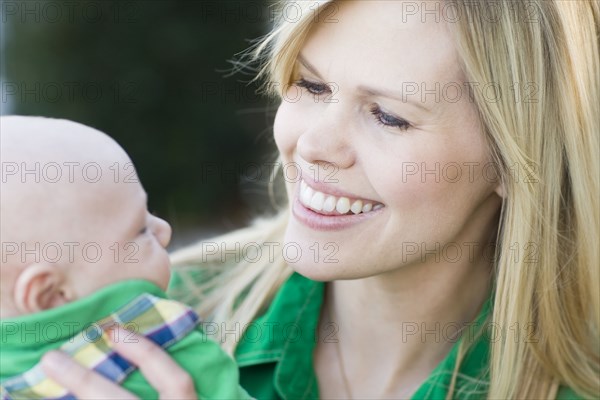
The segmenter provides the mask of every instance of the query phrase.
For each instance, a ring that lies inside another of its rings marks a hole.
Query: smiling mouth
[[[377,210],[384,207],[383,204],[369,200],[357,198],[352,198],[341,196],[337,196],[316,190],[311,187],[302,179],[300,180],[299,200],[301,204],[319,214],[332,216],[349,215],[366,214]]]

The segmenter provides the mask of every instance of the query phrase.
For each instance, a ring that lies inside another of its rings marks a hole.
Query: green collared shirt
[[[317,399],[319,395],[318,383],[313,366],[313,353],[316,343],[316,334],[324,291],[324,283],[311,280],[294,272],[280,289],[267,311],[253,322],[237,347],[235,357],[240,368],[240,382],[250,395],[259,399]],[[460,366],[460,374],[457,380],[454,398],[463,399],[478,399],[485,398],[489,377],[488,373],[490,336],[473,334],[475,339]],[[447,395],[459,348],[458,339],[446,357],[438,365],[412,396],[412,399],[444,399]],[[475,328],[483,326],[491,313],[491,299],[487,299],[474,323],[470,326]],[[582,399],[569,389],[561,386],[557,399]]]

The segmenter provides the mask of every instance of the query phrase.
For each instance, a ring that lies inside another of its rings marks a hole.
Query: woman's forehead
[[[302,56],[319,70],[323,79],[330,80],[350,78],[354,81],[364,78],[369,80],[365,84],[397,86],[404,82],[430,83],[456,81],[462,77],[458,54],[450,34],[448,23],[442,18],[437,18],[432,14],[427,18],[417,15],[406,17],[406,6],[403,1],[352,1],[338,3],[333,18],[319,20],[311,30],[301,50]]]

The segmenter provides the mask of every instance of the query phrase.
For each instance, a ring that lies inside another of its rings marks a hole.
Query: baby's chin
[[[163,273],[159,276],[156,283],[165,293],[169,285],[171,277],[171,272],[172,272],[170,264],[168,264],[163,268],[162,269]]]
[[[170,277],[166,280],[163,280],[157,284],[162,290],[166,292],[168,287],[169,287]]]

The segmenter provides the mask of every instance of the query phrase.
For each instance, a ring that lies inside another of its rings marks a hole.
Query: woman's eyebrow
[[[395,93],[384,90],[372,88],[362,85],[360,85],[356,88],[360,91],[374,96],[384,97],[392,99],[399,101],[403,103],[407,103],[411,104],[420,109],[427,112],[432,111],[422,102],[416,101],[407,97],[407,95],[400,93]],[[325,80],[311,63],[307,61],[305,57],[300,53],[297,58],[299,63],[303,65],[307,69],[316,76],[323,81]]]
[[[401,93],[395,93],[384,90],[367,87],[367,86],[360,85],[356,88],[360,91],[374,96],[389,98],[401,102],[411,104],[425,112],[429,112],[431,111],[422,101],[418,101],[418,99],[413,99],[409,98],[406,94]],[[420,93],[418,97],[422,97]]]
[[[319,79],[324,80],[315,67],[304,58],[302,54],[299,54],[298,57],[298,61],[307,69],[312,73],[316,75]]]

